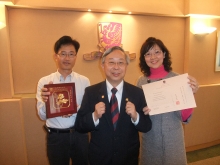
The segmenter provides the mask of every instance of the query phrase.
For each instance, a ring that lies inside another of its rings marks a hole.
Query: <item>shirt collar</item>
[[[115,88],[117,89],[117,93],[121,95],[122,95],[123,88],[124,82],[125,81],[121,81],[119,85],[116,87]],[[106,78],[107,93],[109,94],[113,93],[111,91],[113,87]]]
[[[64,80],[63,76],[60,74],[58,70],[57,69],[56,76],[60,82],[61,81]],[[67,77],[71,76],[70,77],[71,82],[72,81],[74,77],[74,72],[72,70],[71,75],[70,73]]]

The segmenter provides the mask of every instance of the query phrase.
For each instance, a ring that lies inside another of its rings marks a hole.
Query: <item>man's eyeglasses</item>
[[[122,61],[120,62],[116,62],[111,61],[107,62],[108,66],[112,67],[116,66],[116,63],[118,67],[123,67],[127,64],[126,63]]]
[[[152,53],[148,52],[144,54],[144,57],[147,58],[151,58],[153,54],[154,55],[156,56],[156,57],[160,55],[161,55],[162,51],[160,50],[156,50]]]
[[[64,58],[68,56],[70,58],[74,58],[76,55],[76,53],[70,52],[71,53],[62,52],[58,54],[61,58]]]

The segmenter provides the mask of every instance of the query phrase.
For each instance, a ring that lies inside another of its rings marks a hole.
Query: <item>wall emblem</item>
[[[122,47],[122,42],[121,44],[122,36],[122,25],[121,23],[111,22],[101,22],[99,23],[98,24],[98,32],[99,42],[98,46],[99,50],[98,51],[94,51],[90,53],[87,53],[83,55],[84,60],[90,61],[101,57],[104,52],[109,48],[114,46],[118,46]],[[129,56],[131,60],[132,60],[136,58],[136,54],[135,53],[131,53],[130,55],[129,51],[125,51]]]

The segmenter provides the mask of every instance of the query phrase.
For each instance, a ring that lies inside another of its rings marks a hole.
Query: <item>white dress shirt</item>
[[[90,82],[88,78],[77,73],[72,71],[72,73],[66,77],[65,81],[64,78],[58,71],[56,72],[51,74],[47,76],[41,78],[38,83],[37,90],[36,98],[37,100],[37,108],[39,117],[43,120],[46,120],[46,124],[48,127],[55,128],[69,128],[73,126],[74,126],[75,121],[76,117],[76,114],[74,114],[68,118],[59,117],[49,118],[47,120],[46,115],[46,111],[45,104],[42,100],[41,95],[41,90],[44,86],[45,84],[49,84],[50,80],[51,82],[52,80],[53,84],[67,83],[73,82],[75,83],[76,97],[77,105],[78,105],[77,109],[79,109],[80,106],[82,101],[82,98],[84,94],[85,88],[90,85]]]
[[[123,81],[116,87],[114,87],[118,90],[117,91],[115,95],[117,99],[118,103],[118,109],[120,114],[121,101],[123,92],[124,81]],[[112,95],[112,88],[115,88],[108,82],[107,78],[106,80],[107,92],[109,103]],[[134,125],[137,125],[139,121],[139,113],[137,113],[137,119],[134,123],[132,119],[131,120]],[[99,123],[99,118],[96,122],[94,119],[94,111],[92,115],[95,126],[97,126]]]

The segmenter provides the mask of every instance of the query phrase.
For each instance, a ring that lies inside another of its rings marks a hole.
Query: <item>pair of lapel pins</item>
[[[127,98],[124,100],[128,102],[130,100]],[[104,95],[102,95],[101,97],[103,100],[104,96]]]

